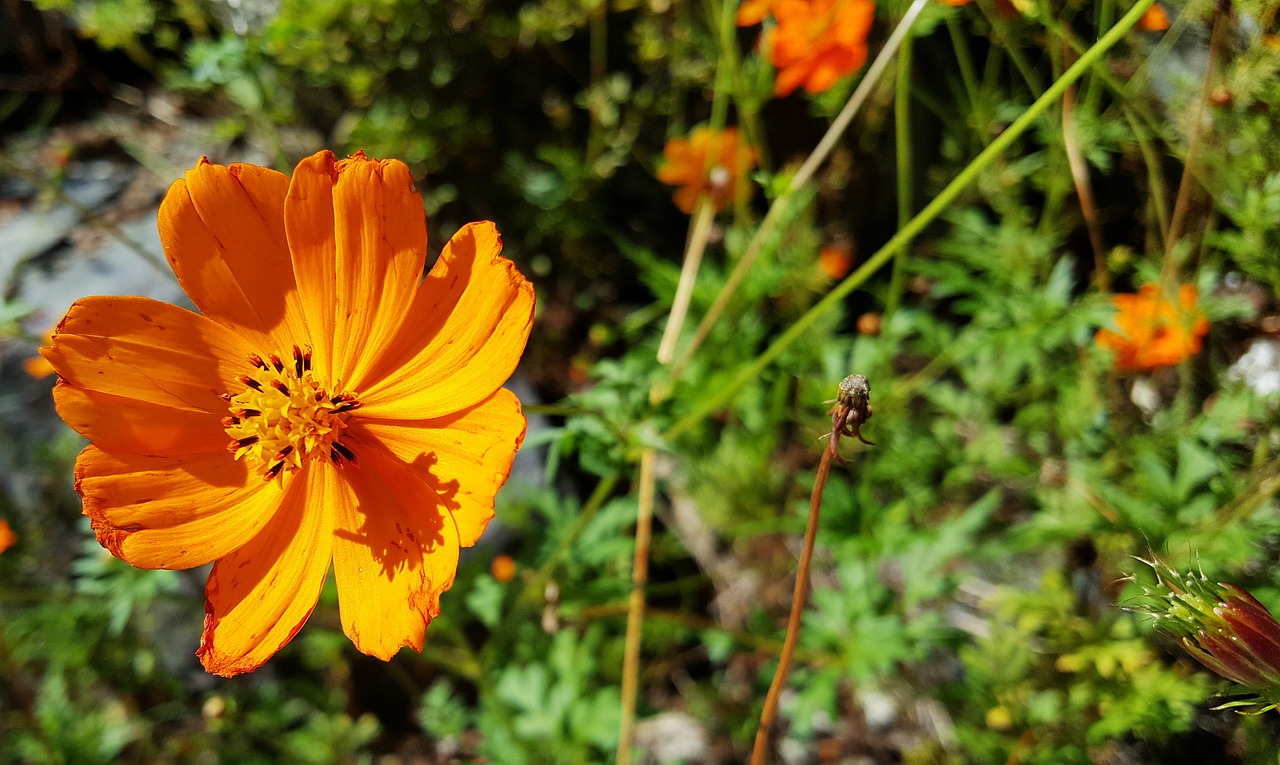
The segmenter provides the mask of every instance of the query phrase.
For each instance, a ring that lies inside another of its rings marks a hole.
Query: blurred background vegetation
[[[619,736],[623,647],[637,508],[636,455],[655,447],[659,492],[642,656],[636,739],[641,762],[743,762],[780,649],[807,500],[838,380],[853,371],[870,377],[875,415],[827,485],[810,601],[777,735],[778,763],[1273,763],[1277,718],[1214,710],[1229,690],[1123,605],[1134,595],[1125,577],[1149,551],[1245,587],[1270,607],[1280,606],[1280,456],[1280,233],[1280,47],[1276,0],[1168,0],[1168,28],[1134,28],[883,270],[848,277],[1055,82],[1133,4],[1125,0],[980,0],[960,6],[932,2],[828,162],[795,194],[782,191],[861,78],[856,74],[823,93],[774,97],[773,69],[729,0],[14,0],[0,5],[0,133],[7,214],[61,200],[77,163],[106,158],[138,169],[147,208],[197,156],[272,164],[284,171],[318,148],[404,159],[413,169],[427,208],[432,252],[466,221],[491,218],[539,295],[535,332],[515,382],[534,421],[519,471],[499,497],[498,523],[465,559],[421,656],[403,652],[389,665],[358,655],[339,631],[332,584],[301,634],[262,670],[231,681],[204,675],[195,659],[204,572],[140,572],[106,555],[81,519],[69,468],[81,443],[53,419],[49,380],[27,380],[19,365],[54,317],[33,315],[10,286],[0,307],[7,395],[0,421],[0,512],[19,540],[0,556],[0,761],[42,763],[592,763],[612,760]],[[725,310],[676,380],[655,354],[676,291],[690,220],[656,176],[667,141],[703,125],[737,127],[760,159],[745,195],[714,218],[683,342],[722,292],[771,201],[782,197],[777,224]],[[1118,369],[1094,333],[1117,325],[1112,295],[1191,283],[1209,328],[1198,354],[1139,372]],[[882,0],[867,45],[874,56],[908,3]],[[813,323],[765,366],[756,362],[802,315]],[[818,303],[844,278],[858,279],[843,300]]]

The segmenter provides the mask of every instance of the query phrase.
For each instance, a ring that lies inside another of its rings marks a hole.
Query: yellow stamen
[[[232,415],[221,422],[232,440],[228,447],[237,460],[247,457],[251,465],[261,470],[265,480],[299,469],[307,459],[315,459],[340,465],[344,462],[357,462],[350,447],[339,442],[352,411],[361,405],[356,397],[348,393],[330,394],[315,377],[310,367],[311,350],[303,351],[295,346],[293,350],[294,364],[286,366],[277,354],[269,354],[269,364],[255,353],[248,358],[254,370],[238,379],[246,386],[240,394],[223,396]]]

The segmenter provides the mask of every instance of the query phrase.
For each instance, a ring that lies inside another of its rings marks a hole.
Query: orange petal
[[[75,302],[57,329],[51,346],[40,350],[65,382],[82,389],[134,399],[173,409],[226,414],[226,405],[217,396],[245,387],[234,379],[250,368],[246,356],[253,350],[235,333],[200,315],[155,300],[135,297],[88,297]]]
[[[84,390],[61,381],[54,387],[54,400],[59,416],[82,436],[106,451],[155,456],[174,456],[196,454],[225,454],[228,437],[220,421],[222,414],[175,408],[139,399]]]
[[[361,153],[336,163],[331,152],[321,152],[298,165],[286,204],[286,221],[290,244],[296,255],[295,269],[313,327],[330,329],[333,343],[327,353],[317,351],[316,362],[323,376],[339,389],[351,380],[363,378],[377,355],[365,349],[381,349],[391,341],[412,302],[420,282],[426,254],[425,212],[407,166],[396,160],[372,161]]]
[[[420,480],[408,466],[375,449],[362,451],[359,467],[344,469],[345,491],[337,492],[333,565],[339,593],[340,616],[344,632],[361,652],[387,661],[403,646],[421,652],[427,624],[439,613],[439,596],[453,584],[459,556],[458,528],[430,485]]]
[[[252,165],[234,164],[226,167],[203,160],[170,187],[159,212],[159,232],[168,259],[188,295],[204,315],[243,334],[258,353],[282,352],[308,337],[300,308],[284,228],[284,203],[289,178],[273,170]]]
[[[512,462],[525,434],[526,422],[515,394],[500,388],[492,397],[460,413],[432,420],[414,421],[378,421],[365,418],[353,420],[347,432],[356,442],[381,444],[402,464],[412,466],[415,473],[432,488],[450,511],[458,526],[462,546],[469,547],[477,541],[494,514],[494,496],[508,478]]]
[[[0,519],[0,554],[17,543],[17,536],[5,520]]]
[[[370,374],[368,382],[352,380],[363,404],[361,416],[388,419],[430,419],[461,411],[491,396],[514,371],[531,330],[534,307],[534,289],[510,261],[500,256],[501,240],[493,222],[469,223],[448,242],[436,264],[422,284],[401,331]]]
[[[206,585],[206,620],[198,654],[207,671],[227,677],[254,670],[289,642],[313,611],[330,564],[333,538],[333,505],[341,493],[337,471],[324,464],[310,463],[287,484],[280,506],[263,530],[246,544],[216,562]]]
[[[323,151],[302,160],[295,169],[285,202],[285,225],[293,261],[292,265],[308,326],[314,328],[316,340],[313,344],[313,367],[322,380],[329,381],[332,366],[330,337],[333,331],[337,293],[335,264],[336,252],[332,198],[335,160],[332,152]]]
[[[273,515],[280,500],[277,484],[263,482],[228,454],[168,458],[109,453],[91,444],[82,451],[75,466],[76,488],[83,498],[83,512],[89,518],[100,543],[113,554],[141,569],[184,569],[202,565],[224,556],[249,541]]]

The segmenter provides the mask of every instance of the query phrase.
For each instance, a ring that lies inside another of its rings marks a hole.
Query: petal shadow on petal
[[[366,546],[371,556],[381,567],[382,575],[393,581],[400,572],[415,571],[423,565],[427,556],[446,551],[456,556],[458,534],[450,514],[460,506],[456,498],[459,487],[458,480],[445,481],[432,475],[431,471],[437,461],[434,455],[422,454],[411,464],[405,464],[376,448],[362,453],[362,464],[355,469],[361,475],[349,477],[356,495],[355,518],[339,524],[334,536]]]

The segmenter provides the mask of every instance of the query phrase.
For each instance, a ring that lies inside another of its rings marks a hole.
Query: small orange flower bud
[[[1137,23],[1138,28],[1150,32],[1166,31],[1170,25],[1170,21],[1167,12],[1158,2],[1149,7]]]
[[[821,248],[819,255],[819,268],[826,277],[833,281],[841,279],[849,273],[853,260],[851,247],[846,244],[831,244]]]
[[[491,574],[495,580],[501,583],[505,583],[511,581],[514,577],[517,567],[515,561],[509,556],[504,554],[500,554],[493,559],[491,563]]]
[[[882,316],[876,312],[867,312],[858,317],[856,324],[857,333],[864,335],[878,335],[881,329]]]

